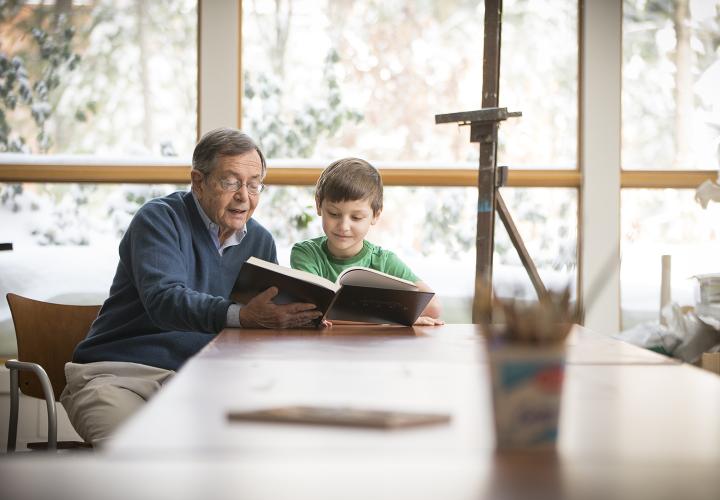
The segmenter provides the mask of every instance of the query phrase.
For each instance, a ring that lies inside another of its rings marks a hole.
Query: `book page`
[[[416,290],[401,290],[343,284],[328,310],[327,315],[327,320],[344,320],[366,322],[381,324],[385,323],[411,326],[419,316],[433,296],[433,292],[424,292]]]
[[[327,279],[305,271],[294,269],[279,265],[254,257],[250,257],[246,262],[253,265],[301,280],[315,284],[336,292],[341,286]]]
[[[415,284],[409,281],[389,275],[385,273],[367,268],[359,267],[350,267],[342,272],[338,277],[337,283],[341,285],[349,285],[388,289],[399,290],[418,290]]]

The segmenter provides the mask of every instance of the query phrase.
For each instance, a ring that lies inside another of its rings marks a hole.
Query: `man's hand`
[[[443,320],[434,318],[429,316],[421,316],[415,321],[414,325],[419,326],[437,326],[445,324]]]
[[[315,328],[313,321],[323,315],[314,304],[304,303],[295,303],[280,305],[273,304],[272,300],[278,293],[277,287],[271,287],[254,297],[241,308],[239,315],[241,325],[245,328],[297,328],[304,327]]]

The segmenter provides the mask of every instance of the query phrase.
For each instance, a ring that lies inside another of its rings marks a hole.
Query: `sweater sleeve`
[[[193,331],[216,333],[222,330],[226,322],[227,311],[231,303],[230,300],[194,290],[187,286],[188,276],[191,271],[189,261],[191,248],[183,248],[191,238],[182,238],[184,232],[192,231],[169,210],[157,205],[147,207],[137,213],[130,228],[129,251],[130,274],[145,310],[155,325],[165,330]]]

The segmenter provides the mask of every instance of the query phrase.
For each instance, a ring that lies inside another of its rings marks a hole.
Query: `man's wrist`
[[[226,327],[231,328],[241,328],[242,326],[240,319],[240,311],[242,307],[241,305],[236,303],[232,303],[229,307],[227,313],[226,323]]]

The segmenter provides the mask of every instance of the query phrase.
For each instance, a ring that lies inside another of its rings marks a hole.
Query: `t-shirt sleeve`
[[[385,268],[380,270],[381,271],[396,277],[410,281],[414,283],[421,281],[404,262],[391,251],[386,251],[385,260]]]
[[[290,257],[290,264],[292,268],[308,272],[317,275],[322,276],[320,265],[319,255],[312,248],[308,241],[297,243],[292,247]]]

